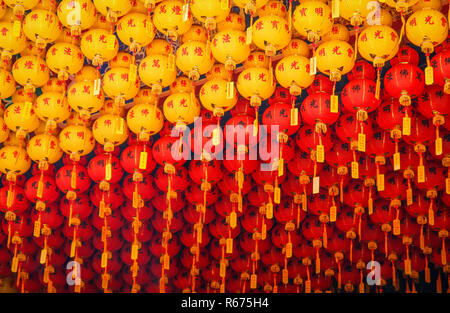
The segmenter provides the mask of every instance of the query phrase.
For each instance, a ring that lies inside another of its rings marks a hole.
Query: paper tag
[[[147,162],[148,154],[146,151],[141,151],[140,154],[139,165],[139,169],[145,170],[147,166]]]
[[[280,177],[284,175],[284,160],[282,157],[280,160],[279,158],[278,171],[278,177]]]
[[[316,150],[316,161],[319,163],[323,163],[324,161],[324,154],[325,154],[324,150],[324,146],[322,145],[317,145],[316,148],[317,152]]]
[[[265,223],[262,225],[261,240],[265,240],[267,235],[267,226]]]
[[[236,227],[237,223],[237,216],[236,212],[231,212],[230,215],[230,226],[233,230]]]
[[[286,258],[291,258],[292,256],[292,249],[293,247],[291,242],[288,242],[286,245],[285,249],[286,251]]]
[[[450,194],[450,178],[447,178],[446,181],[446,194]]]
[[[333,113],[338,113],[339,101],[338,96],[336,95],[331,95],[330,102],[330,112]]]
[[[330,206],[330,222],[334,222],[336,221],[337,213],[337,208],[336,206],[332,206],[331,208]]]
[[[94,81],[93,95],[95,96],[98,96],[100,93],[101,84],[101,80],[100,78],[95,80]]]
[[[313,76],[317,74],[317,61],[316,57],[312,57],[311,59],[310,57],[310,76]]]
[[[49,276],[50,272],[48,267],[46,267],[44,268],[43,277],[43,282],[45,283],[49,283]]]
[[[409,117],[405,116],[404,118],[403,116],[403,121],[402,134],[405,136],[410,136],[411,134],[411,119]]]
[[[411,187],[409,190],[408,188],[406,192],[406,196],[407,204],[408,206],[413,204],[413,195]]]
[[[309,280],[305,281],[305,293],[311,293],[311,282],[312,281]]]
[[[362,283],[360,283],[359,286],[359,293],[364,293],[365,292],[364,288],[364,284]]]
[[[112,34],[107,37],[107,50],[113,50],[115,46],[116,40],[116,36]]]
[[[288,280],[288,271],[287,269],[283,269],[282,272],[282,283],[286,285],[287,285],[289,281]]]
[[[252,27],[248,27],[246,31],[246,45],[250,45],[252,42]]]
[[[129,70],[129,82],[133,84],[136,80],[137,76],[137,66],[135,64],[131,64]]]
[[[426,85],[433,85],[434,81],[434,74],[433,67],[429,66],[425,68],[425,81]]]
[[[351,175],[353,179],[359,179],[359,163],[357,162],[352,162],[351,165]]]
[[[441,138],[437,138],[435,142],[435,152],[437,156],[442,155],[443,145],[443,139]]]
[[[186,2],[183,6],[183,21],[187,21],[189,18],[189,4],[187,3]]]
[[[232,254],[233,252],[233,238],[227,238],[226,241],[226,253],[228,254]]]
[[[13,36],[17,38],[18,37],[20,37],[21,31],[21,22],[19,20],[15,20],[13,24]]]
[[[411,261],[410,259],[406,259],[405,261],[404,259],[405,273],[407,275],[411,275]]]
[[[297,126],[298,124],[298,117],[299,113],[298,112],[298,108],[292,108],[291,111],[291,126]]]
[[[138,256],[138,246],[137,244],[133,244],[131,250],[131,260],[137,260]]]
[[[425,276],[424,278],[426,283],[430,283],[431,282],[430,269],[431,268],[427,267],[425,269]]]
[[[226,264],[223,259],[222,261],[221,259],[220,264],[219,276],[223,279],[226,275]]]
[[[368,211],[369,215],[372,215],[373,213],[373,200],[371,197],[368,201]]]
[[[24,118],[26,119],[30,118],[31,115],[32,103],[27,101],[25,102],[24,111]]]
[[[165,270],[169,270],[170,268],[170,256],[168,254],[164,254],[163,257],[163,267]]]
[[[417,169],[417,177],[418,183],[424,183],[425,181],[425,167],[423,165],[419,165]]]
[[[398,219],[394,219],[393,222],[393,234],[396,236],[400,235],[401,231],[400,220]]]
[[[39,180],[38,184],[37,193],[37,198],[42,199],[43,193],[43,191],[44,185],[42,180]]]
[[[400,170],[401,164],[400,153],[398,152],[396,153],[394,153],[393,158],[394,167],[394,171]]]
[[[72,259],[75,255],[76,245],[77,244],[76,240],[72,240],[71,245],[70,252],[70,256]]]
[[[379,174],[377,177],[377,190],[380,191],[384,191],[385,189],[385,183],[384,174]]]
[[[107,252],[103,252],[101,256],[101,268],[106,268],[107,266],[108,258],[108,254]]]
[[[332,18],[339,18],[340,14],[340,0],[332,0]]]
[[[124,133],[124,119],[122,118],[120,118],[119,122],[116,128],[116,134],[119,134],[120,135]]]
[[[361,133],[359,133],[358,136],[358,151],[365,152],[366,150],[366,135]]]
[[[267,203],[266,206],[266,218],[268,219],[272,219],[273,217],[273,204],[271,203]]]
[[[12,273],[16,273],[18,268],[18,265],[19,261],[17,256],[14,256],[12,260],[11,267],[11,271]]]
[[[250,288],[252,289],[256,289],[257,287],[257,276],[256,274],[252,274],[250,277]]]
[[[41,229],[41,222],[38,220],[36,220],[34,224],[34,228],[33,235],[35,237],[40,237]]]
[[[44,264],[46,263],[47,255],[47,248],[46,250],[45,248],[41,250],[40,259],[40,264]]]
[[[281,189],[279,187],[275,187],[277,188],[274,188],[274,203],[279,204],[280,204],[281,193]]]
[[[107,181],[111,180],[112,174],[112,168],[111,163],[108,162],[105,167],[105,180]]]
[[[313,194],[318,194],[320,191],[320,178],[321,177],[317,176],[313,178]]]
[[[302,201],[302,207],[303,211],[305,211],[306,213],[307,209],[307,198],[305,194],[303,194],[301,195]]]
[[[433,226],[435,223],[434,215],[434,211],[430,206],[428,213],[428,222],[430,226]]]
[[[227,81],[226,98],[227,99],[233,99],[234,97],[234,82],[232,81],[228,82]]]
[[[258,134],[258,121],[256,118],[253,123],[253,135],[255,138]]]
[[[320,274],[321,267],[320,264],[320,258],[316,258],[315,261],[315,272],[316,274]]]

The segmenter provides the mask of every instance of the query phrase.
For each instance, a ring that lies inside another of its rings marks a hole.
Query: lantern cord
[[[395,287],[396,283],[396,272],[394,260],[391,260],[392,272],[392,281],[393,279],[392,283]]]
[[[354,239],[350,238],[350,250],[349,255],[350,253],[349,257],[350,263],[353,263],[353,240]]]

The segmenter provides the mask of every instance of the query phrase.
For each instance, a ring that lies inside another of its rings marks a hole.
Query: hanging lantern
[[[270,56],[274,56],[278,50],[282,49],[288,45],[291,39],[291,32],[290,27],[288,23],[284,18],[277,15],[266,15],[260,16],[257,21],[253,23],[252,28],[252,40],[255,45],[260,49],[265,50],[266,55]]]
[[[444,92],[449,95],[450,91],[450,79],[448,74],[448,68],[449,62],[445,61],[450,57],[450,50],[446,50],[438,53],[433,57],[431,61],[431,65],[434,70],[434,82],[438,85],[444,87]]]
[[[129,13],[121,18],[118,22],[116,28],[117,34],[120,40],[124,43],[129,46],[131,51],[135,53],[143,47],[147,46],[155,37],[155,28],[151,20],[147,15],[139,13]]]
[[[139,66],[139,76],[143,83],[152,88],[152,92],[156,94],[161,94],[162,88],[166,87],[173,83],[176,78],[176,72],[175,65],[174,61],[170,59],[167,55],[160,54],[156,54],[148,55],[147,53],[147,57],[142,60]]]
[[[433,69],[430,64],[429,55],[434,52],[434,47],[442,43],[448,37],[448,22],[445,16],[440,11],[429,8],[424,8],[424,9],[417,11],[411,15],[406,23],[405,30],[408,40],[417,46],[421,47],[422,52],[426,54],[427,60],[427,67],[425,70],[425,80],[427,85],[432,85],[434,82],[433,73]]]
[[[201,22],[205,24],[205,28],[209,31],[215,29],[217,24],[223,21],[228,15],[230,11],[230,5],[229,1],[217,0],[210,1],[206,0],[196,0],[192,2],[190,7],[195,18]]]
[[[91,29],[84,33],[81,39],[80,46],[81,50],[86,57],[92,61],[93,66],[101,66],[105,62],[107,62],[113,59],[117,53],[119,49],[119,44],[117,39],[115,35],[110,34],[106,29]]]
[[[13,66],[12,73],[14,78],[20,85],[24,86],[26,93],[34,93],[35,88],[40,87],[46,84],[49,79],[49,70],[45,61],[40,58],[36,56],[23,56],[16,61]]]
[[[61,149],[70,156],[71,159],[75,160],[79,160],[81,156],[87,155],[94,149],[95,145],[95,140],[90,129],[84,126],[78,125],[70,125],[65,128],[59,135],[59,144]]]
[[[68,119],[70,115],[70,108],[67,100],[62,93],[56,92],[45,92],[36,99],[35,106],[35,111],[37,116],[42,120],[46,122],[46,129],[51,130],[55,130],[57,127],[57,123],[61,123]]]
[[[298,5],[293,14],[292,21],[294,28],[303,36],[308,38],[308,41],[316,43],[320,40],[321,36],[326,34],[332,29],[332,19],[330,6],[321,1],[305,1]]]
[[[50,11],[46,10],[39,9],[35,9],[28,13],[25,17],[22,24],[24,33],[28,39],[35,42],[38,49],[44,49],[47,44],[52,42],[56,40],[59,36],[62,30],[62,26],[56,14]]]
[[[200,105],[194,94],[181,92],[173,94],[166,98],[164,102],[163,109],[164,115],[169,122],[179,125],[184,127],[194,122],[195,117],[199,116],[200,112]]]
[[[92,132],[95,139],[99,143],[104,146],[106,151],[114,151],[114,146],[122,144],[126,140],[128,136],[128,128],[124,119],[116,115],[107,114],[99,117],[94,123]]]
[[[185,7],[183,2],[178,0],[164,0],[155,8],[153,16],[153,22],[155,26],[159,31],[173,40],[176,40],[178,36],[182,35],[189,30],[192,24],[193,20],[192,12],[188,8],[188,6]]]
[[[31,132],[35,130],[39,125],[39,121],[37,115],[32,107],[31,103],[14,103],[6,109],[4,115],[5,123],[9,129],[16,132],[19,139],[25,138],[26,134]]]
[[[246,36],[244,32],[238,29],[234,29],[230,28],[219,31],[213,38],[211,42],[211,50],[212,54],[217,61],[225,65],[228,70],[232,70],[239,64],[245,61],[249,56],[250,52],[250,48],[246,41]]]
[[[3,20],[0,24],[0,28],[2,31],[0,35],[0,47],[2,51],[1,55],[3,62],[10,60],[13,56],[17,54],[22,52],[26,47],[27,42],[26,37],[22,29],[20,28],[18,33],[12,35],[14,28],[14,24]]]
[[[120,0],[113,3],[109,3],[109,1],[103,0],[92,0],[96,8],[102,15],[106,16],[107,20],[112,23],[115,23],[118,18],[126,14],[131,10],[132,6],[132,1],[128,0]]]
[[[57,11],[58,17],[63,26],[71,28],[70,29],[71,34],[79,36],[82,30],[88,29],[92,27],[96,20],[95,13],[95,9],[94,5],[91,0],[64,0],[59,3]],[[73,10],[79,8],[80,15],[79,16],[79,20],[77,14],[73,14]]]
[[[214,63],[214,59],[210,49],[205,43],[197,41],[191,41],[182,44],[177,51],[176,56],[176,66],[183,72],[188,75],[190,79],[197,80],[199,79],[200,75],[206,74],[212,67]]]

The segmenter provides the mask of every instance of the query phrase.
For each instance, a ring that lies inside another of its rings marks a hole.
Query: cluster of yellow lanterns
[[[1,51],[0,96],[3,100],[12,97],[12,104],[2,110],[0,137],[3,147],[0,151],[0,170],[10,178],[26,172],[33,161],[43,164],[57,162],[64,152],[76,160],[92,151],[97,141],[109,152],[126,140],[130,130],[145,142],[162,129],[165,120],[182,127],[193,123],[202,107],[220,117],[235,106],[239,94],[250,101],[256,112],[261,103],[273,94],[277,83],[288,89],[293,96],[297,96],[312,83],[317,72],[322,72],[335,82],[352,69],[358,54],[380,68],[397,53],[400,43],[405,37],[428,55],[448,37],[448,20],[442,13],[440,0],[392,0],[378,1],[378,6],[369,0],[303,0],[294,8],[291,0],[289,7],[277,0],[61,0],[2,0],[0,6],[0,47]],[[393,15],[400,16],[404,24],[400,32],[392,29]],[[196,82],[206,73],[206,79],[197,98],[195,91]],[[145,48],[145,56],[137,65],[135,53]],[[354,44],[349,43],[351,35],[349,28],[353,28],[357,37]],[[338,98],[332,95],[332,110],[338,110]],[[132,52],[119,51],[119,39]],[[169,90],[162,105],[158,101],[167,86]],[[109,61],[109,69],[101,75],[99,68]],[[298,111],[293,104],[293,124]],[[280,61],[272,69],[272,62],[275,57]],[[174,41],[180,42],[175,52]]]

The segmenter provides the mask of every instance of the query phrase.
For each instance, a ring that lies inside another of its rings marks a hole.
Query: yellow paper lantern
[[[447,39],[448,33],[448,21],[444,14],[436,10],[427,8],[417,11],[408,18],[405,29],[408,40],[417,46],[421,47],[422,51],[429,54],[434,51],[434,47],[440,44]]]
[[[272,95],[275,90],[276,84],[275,84],[273,75],[269,69],[261,67],[250,67],[241,72],[238,77],[237,82],[237,88],[242,97],[250,100],[252,106],[260,106],[262,100],[266,100]]]
[[[128,13],[131,9],[133,5],[131,0],[93,0],[94,4],[96,8],[102,15],[106,16],[107,20],[111,22],[116,22],[118,18]]]
[[[419,0],[385,0],[385,3],[390,6],[394,8],[399,12],[404,11],[402,12],[406,12],[407,9],[413,6],[419,2]]]
[[[4,117],[0,117],[0,143],[2,143],[6,141],[8,139],[10,131],[5,122],[3,118]]]
[[[62,156],[63,152],[59,146],[58,140],[55,136],[43,133],[35,136],[31,138],[27,145],[27,152],[30,158],[37,163],[42,162],[47,162],[52,164],[58,161]]]
[[[201,88],[199,94],[200,101],[204,108],[214,113],[215,116],[222,116],[224,112],[228,111],[233,108],[236,104],[238,99],[237,92],[234,86],[234,84],[230,85],[228,81],[218,77],[212,79],[207,81]]]
[[[193,14],[196,19],[205,24],[205,28],[209,30],[214,30],[217,24],[225,19],[228,15],[230,10],[230,6],[229,1],[219,0],[191,0],[191,9]]]
[[[266,15],[259,18],[257,21],[253,23],[252,30],[252,35],[253,43],[259,48],[265,51],[267,55],[271,56],[275,55],[277,51],[282,49],[288,45],[291,39],[292,35],[289,26],[288,22],[283,18],[279,16],[275,15]]]
[[[394,57],[398,51],[399,45],[399,37],[395,30],[388,26],[382,25],[374,25],[366,28],[362,31],[358,39],[359,52],[364,59],[374,63],[374,66],[378,67],[382,67],[385,63],[387,61]]]
[[[111,99],[107,99],[99,112],[99,115],[111,114],[118,115],[122,117],[124,117],[126,113],[125,107],[123,106],[121,106],[114,102],[115,101]]]
[[[117,34],[120,40],[125,44],[129,46],[131,51],[137,51],[146,46],[154,39],[155,35],[155,28],[151,20],[148,15],[140,13],[129,13],[121,18],[117,24],[116,28]]]
[[[60,36],[62,30],[62,26],[56,14],[50,11],[40,9],[36,9],[27,14],[22,24],[24,33],[28,39],[36,43],[37,48],[45,49],[46,44],[53,42]]]
[[[13,23],[7,22],[0,22],[0,47],[2,51],[1,56],[3,60],[11,59],[12,56],[22,52],[25,48],[27,44],[26,36],[21,29],[18,35],[14,35],[13,28]]]
[[[183,11],[184,2],[177,0],[165,0],[158,4],[154,11],[153,18],[153,22],[156,28],[162,33],[170,38],[175,39],[180,36],[187,32],[191,26],[193,21],[193,17],[191,11]]]
[[[128,53],[123,51],[119,51],[117,55],[110,61],[109,62],[109,67],[112,68],[121,67],[126,68],[130,68],[131,65],[134,64],[134,60],[133,56]]]
[[[109,97],[114,99],[116,103],[123,105],[125,101],[130,99],[134,97],[139,91],[140,83],[137,73],[131,73],[130,69],[121,67],[115,67],[106,72],[103,77],[102,84],[104,92]]]
[[[146,48],[146,55],[160,54],[163,55],[169,55],[173,53],[173,49],[172,45],[167,42],[167,41],[163,39],[157,38],[152,41]]]
[[[45,85],[41,86],[41,91],[44,93],[49,92],[53,92],[64,93],[66,89],[65,86],[65,82],[60,80],[56,77],[51,77],[47,82]]]
[[[127,124],[131,131],[139,136],[139,140],[144,141],[148,141],[150,137],[156,134],[163,128],[164,124],[164,118],[163,114],[159,108],[153,104],[147,103],[142,103],[134,106],[128,111],[127,116]]]
[[[4,115],[4,119],[6,124],[10,130],[16,132],[19,138],[25,138],[26,134],[31,132],[36,129],[39,125],[39,120],[32,106],[32,103],[13,103],[6,109]]]
[[[344,41],[333,40],[322,43],[317,49],[316,58],[317,56],[317,68],[323,73],[330,76],[330,80],[335,82],[340,80],[342,75],[344,75],[351,71],[354,65],[355,61],[354,50],[352,46],[348,43]]]
[[[38,4],[32,9],[39,9],[48,10],[54,12],[56,11],[57,6],[57,2],[53,0],[39,0]]]
[[[65,27],[69,28],[72,35],[80,35],[82,30],[86,30],[93,26],[97,19],[95,13],[96,12],[95,7],[91,0],[63,0],[58,4],[57,14],[60,21]]]
[[[189,93],[195,91],[194,86],[195,88],[193,81],[187,77],[185,76],[180,76],[175,79],[175,80],[170,86],[170,94],[182,92]]]
[[[71,85],[67,93],[67,99],[69,104],[72,109],[80,113],[81,117],[84,119],[88,119],[91,115],[100,110],[104,103],[104,96],[103,91],[100,87],[100,90],[95,90],[95,85],[94,81],[80,81],[82,82],[77,82]]]
[[[214,59],[211,51],[207,49],[207,45],[202,42],[193,41],[182,44],[178,49],[176,55],[176,66],[184,73],[188,75],[188,77],[194,80],[198,80],[201,75],[206,73],[210,70],[214,63]]]
[[[346,26],[342,24],[334,24],[331,29],[328,33],[322,36],[323,41],[338,40],[345,41],[349,41],[350,37],[350,33]]]
[[[280,17],[285,18],[286,16],[287,11],[285,6],[281,1],[275,0],[270,0],[270,1],[257,10],[257,16],[261,17],[269,15],[275,15]]]
[[[290,94],[296,96],[300,95],[303,89],[308,87],[314,82],[315,75],[310,75],[310,60],[304,56],[296,55],[290,55],[280,60],[275,68],[275,76],[278,82],[281,86],[290,90]]]
[[[293,38],[286,47],[282,49],[282,53],[283,57],[294,55],[305,56],[303,57],[309,58],[310,54],[310,50],[309,46],[305,41],[295,38]]]
[[[164,115],[169,122],[180,125],[187,125],[193,123],[195,118],[200,115],[200,105],[194,94],[190,93],[181,92],[172,94],[166,98],[163,105],[163,109]]]
[[[377,14],[375,14],[371,15],[366,18],[364,22],[365,27],[373,25],[385,25],[391,27],[393,23],[393,19],[391,14],[388,10],[384,9],[380,9],[379,17]]]
[[[56,43],[48,49],[46,57],[47,64],[52,71],[58,74],[58,78],[61,80],[67,80],[69,75],[75,74],[80,71],[83,67],[84,57],[80,49],[75,45],[68,43]]]
[[[86,65],[75,75],[75,80],[76,82],[87,81],[93,81],[101,78],[101,76],[100,71],[96,68],[92,66]]]
[[[156,94],[160,94],[163,88],[169,86],[176,78],[176,70],[174,62],[169,63],[169,58],[167,55],[158,54],[154,55],[147,55],[141,62],[139,66],[139,76],[143,83],[152,88],[152,92]]]
[[[7,6],[13,9],[14,15],[18,17],[20,20],[23,16],[25,11],[27,11],[33,9],[39,2],[39,0],[3,0]]]
[[[197,25],[192,25],[192,26],[187,32],[182,35],[182,43],[188,42],[191,41],[198,41],[206,43],[208,40],[208,34],[206,30],[203,26]]]
[[[92,128],[94,137],[96,141],[103,145],[106,151],[113,151],[115,146],[119,145],[126,141],[129,133],[125,120],[121,117],[116,115],[111,114],[107,114],[99,117],[94,123]]]
[[[234,4],[240,8],[245,9],[243,10],[247,13],[254,12],[251,14],[255,14],[257,9],[260,8],[266,4],[270,0],[233,0]]]
[[[59,135],[59,146],[65,153],[70,155],[72,159],[76,159],[82,156],[89,154],[93,150],[95,146],[95,142],[94,138],[90,129],[85,126],[81,125],[69,125],[62,130]]]
[[[308,41],[315,42],[319,41],[322,35],[327,34],[331,29],[333,24],[331,16],[331,11],[328,5],[320,1],[307,1],[309,2],[304,2],[297,6],[293,14],[292,22],[294,27],[300,35],[307,37]]]
[[[63,92],[48,91],[43,93],[36,99],[35,106],[35,110],[36,114],[42,121],[46,122],[46,129],[53,130],[57,128],[57,123],[61,123],[68,119],[70,115],[70,108],[66,97],[65,97]]]
[[[117,53],[119,48],[119,44],[116,36],[110,34],[107,30],[101,29],[92,29],[83,34],[80,45],[82,52],[90,61],[91,59],[94,66],[98,66],[114,58]]]
[[[244,31],[246,29],[245,18],[245,17],[239,14],[235,13],[230,13],[223,21],[218,23],[217,26],[217,31],[220,32],[231,29],[234,30]]]
[[[12,101],[13,103],[20,102],[29,102],[34,103],[34,102],[36,98],[36,94],[33,92],[26,92],[24,88],[18,88],[12,96]]]
[[[16,90],[16,86],[15,81],[11,73],[7,71],[4,69],[0,69],[0,99],[4,99],[8,98],[13,95]]]
[[[247,69],[253,67],[260,67],[268,69],[270,65],[270,61],[268,56],[263,52],[261,51],[254,51],[249,55],[247,59],[243,64],[243,69]]]
[[[26,150],[19,146],[13,146],[9,145],[4,147],[0,149],[0,171],[4,174],[22,175],[28,171],[31,166],[31,160],[27,154]]]
[[[226,68],[224,64],[217,63],[215,64],[214,64],[210,71],[206,74],[206,78],[207,80],[211,80],[215,78],[220,78],[227,81],[231,81],[232,79],[232,72],[231,72],[227,69]]]
[[[45,61],[37,56],[23,56],[16,61],[13,66],[12,73],[16,82],[23,86],[27,92],[34,92],[35,88],[39,87],[47,83],[50,77],[49,70]]]
[[[215,35],[212,41],[211,47],[211,51],[215,59],[219,62],[225,64],[228,70],[232,70],[239,64],[245,61],[248,57],[250,53],[250,47],[246,43],[246,36],[244,32],[239,30],[228,29],[219,32]]]
[[[144,88],[140,88],[140,89],[138,93],[134,98],[134,104],[136,105],[145,103],[152,104],[157,104],[158,100],[158,97],[154,94],[152,93],[150,88]]]
[[[440,11],[442,7],[442,3],[441,0],[419,0],[412,8],[413,12],[426,8],[429,8]]]

